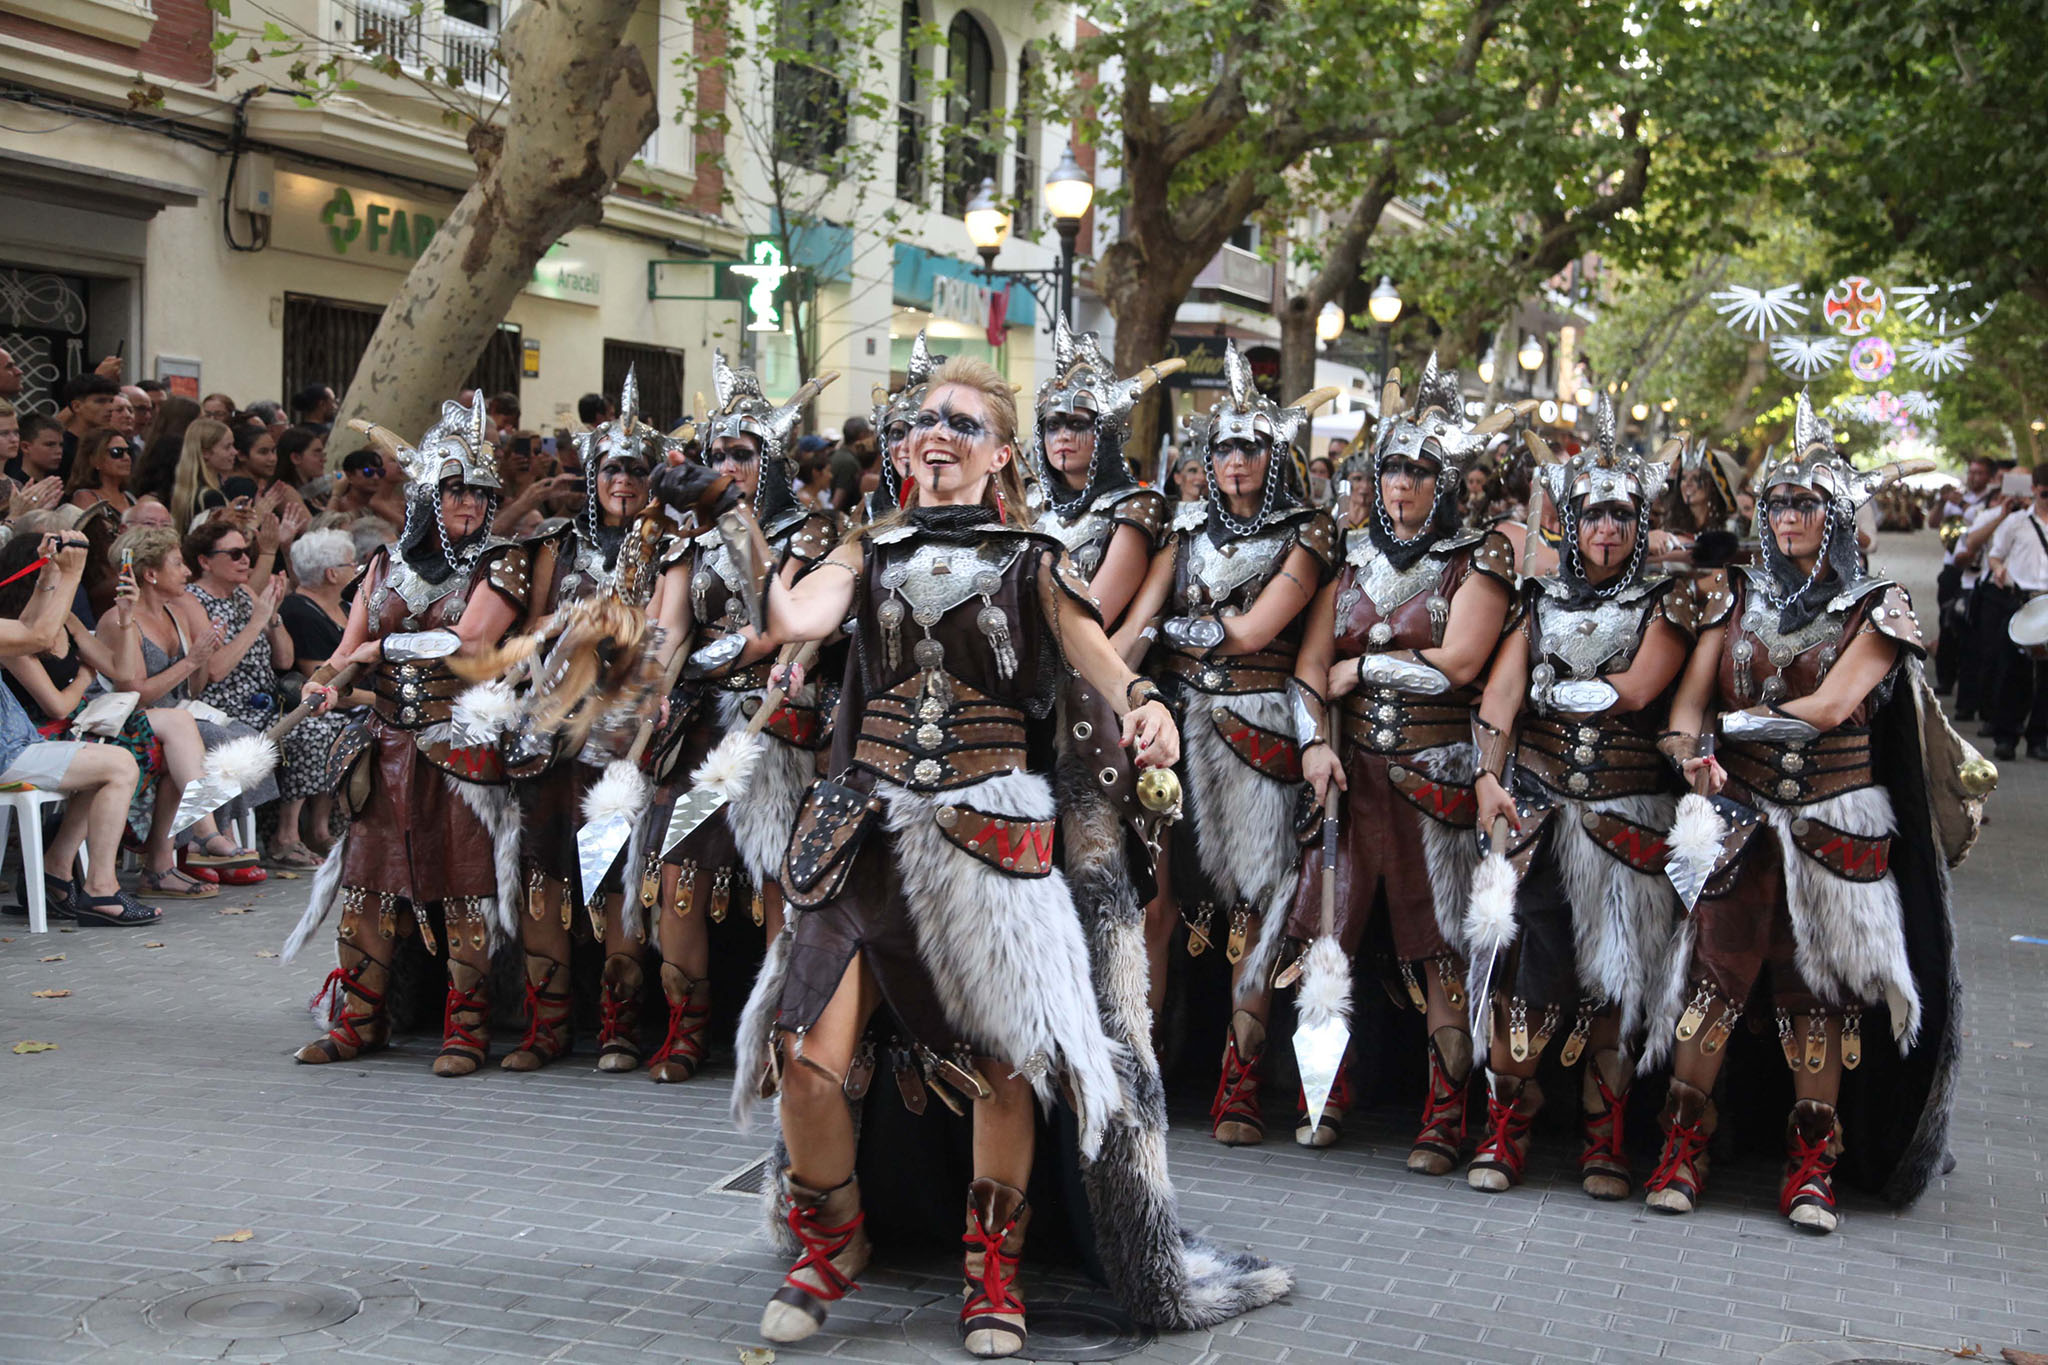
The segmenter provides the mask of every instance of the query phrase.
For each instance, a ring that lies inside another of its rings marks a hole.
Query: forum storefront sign
[[[380,190],[280,170],[277,176],[270,242],[272,248],[399,272],[409,271],[455,207],[453,202],[437,203],[396,195]],[[593,307],[602,303],[602,276],[598,267],[579,251],[573,235],[550,247],[523,291],[535,296]]]

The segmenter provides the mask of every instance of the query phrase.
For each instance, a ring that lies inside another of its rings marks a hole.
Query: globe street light
[[[1647,421],[1651,409],[1647,403],[1638,401],[1631,408],[1631,416],[1638,422]]]
[[[1060,263],[1056,268],[1036,270],[995,270],[994,261],[1011,232],[1011,215],[996,204],[996,189],[993,179],[985,179],[962,213],[969,238],[984,262],[980,275],[991,281],[1020,281],[1044,307],[1041,290],[1049,285],[1054,289],[1058,316],[1073,323],[1073,285],[1075,248],[1080,226],[1090,210],[1095,186],[1074,155],[1071,142],[1043,186],[1044,199],[1061,242]]]
[[[1327,343],[1335,341],[1342,333],[1345,322],[1344,312],[1332,301],[1327,301],[1317,315],[1315,327],[1317,340]]]
[[[1496,371],[1492,346],[1489,347],[1479,362],[1477,369],[1478,376],[1481,383],[1490,386],[1493,382]]]
[[[1525,335],[1525,339],[1516,354],[1517,362],[1524,374],[1524,393],[1533,393],[1534,372],[1541,368],[1544,362],[1544,349],[1540,341],[1531,333]]]
[[[1391,327],[1402,311],[1403,300],[1388,276],[1383,274],[1368,298],[1368,313],[1377,325],[1380,333],[1379,369],[1382,386],[1386,382],[1391,366]]]
[[[985,178],[966,206],[963,215],[970,241],[978,251],[987,267],[992,267],[995,258],[1009,237],[1011,230],[1011,215],[995,203],[995,185],[992,178]]]

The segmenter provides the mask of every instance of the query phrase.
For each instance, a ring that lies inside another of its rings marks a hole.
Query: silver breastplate
[[[1216,545],[1205,529],[1188,538],[1191,606],[1225,602],[1245,584],[1255,581],[1262,585],[1271,578],[1290,539],[1287,529],[1282,528]]]
[[[1355,574],[1355,589],[1370,599],[1380,617],[1388,617],[1418,594],[1437,585],[1449,561],[1447,556],[1434,553],[1426,554],[1405,569],[1399,569],[1372,544],[1369,534],[1362,531],[1351,535],[1347,547],[1347,562],[1359,571]],[[1340,619],[1349,610],[1348,605],[1339,610]]]
[[[1585,607],[1568,607],[1546,596],[1538,598],[1533,609],[1537,652],[1542,660],[1562,669],[1567,679],[1589,679],[1628,668],[1641,644],[1644,610],[1639,593]]]
[[[367,608],[372,621],[381,620],[391,595],[395,593],[406,605],[407,613],[403,623],[406,628],[416,628],[427,611],[444,598],[468,587],[469,573],[457,570],[439,583],[430,583],[401,558],[394,556],[393,561]],[[459,617],[459,612],[443,623],[451,626]]]
[[[1062,518],[1058,512],[1049,507],[1040,514],[1038,529],[1054,536],[1065,545],[1073,562],[1082,573],[1092,578],[1100,566],[1114,531],[1114,523],[1107,513],[1092,508],[1078,512],[1071,521]]]
[[[692,575],[691,589],[693,615],[700,624],[712,625],[728,631],[741,629],[747,623],[742,574],[716,530],[698,537],[696,542],[701,548]],[[707,619],[710,594],[714,581],[722,581],[728,589],[724,614],[715,620]]]

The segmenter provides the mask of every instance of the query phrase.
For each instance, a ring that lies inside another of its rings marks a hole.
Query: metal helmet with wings
[[[1224,359],[1226,390],[1209,413],[1189,416],[1184,427],[1188,442],[1201,450],[1210,489],[1210,526],[1230,539],[1256,533],[1278,516],[1304,506],[1296,467],[1297,443],[1315,409],[1334,398],[1340,390],[1330,386],[1315,388],[1289,405],[1280,405],[1259,392],[1249,363],[1232,339],[1227,342]],[[1261,492],[1259,510],[1250,522],[1233,515],[1222,494],[1216,468],[1218,447],[1233,443],[1263,445],[1270,451]]]
[[[949,357],[931,353],[925,331],[921,328],[912,344],[903,387],[891,393],[880,385],[874,385],[872,423],[880,451],[878,494],[879,511],[900,507],[906,492],[895,466],[893,450],[905,437],[923,402],[930,378]]]
[[[1035,401],[1035,435],[1040,479],[1049,507],[1062,518],[1071,518],[1089,507],[1103,494],[1137,482],[1124,455],[1133,409],[1155,383],[1185,367],[1185,360],[1175,358],[1147,365],[1130,378],[1119,380],[1094,331],[1074,335],[1063,316],[1056,324],[1052,373],[1039,389]],[[1095,442],[1083,488],[1071,491],[1064,476],[1050,464],[1045,423],[1056,414],[1086,415],[1094,420]]]
[[[1547,496],[1557,509],[1562,533],[1558,575],[1570,586],[1600,600],[1617,595],[1640,579],[1649,540],[1653,505],[1666,483],[1671,468],[1665,460],[1649,458],[1618,444],[1615,413],[1610,397],[1602,394],[1595,409],[1595,437],[1573,456],[1557,460],[1546,443],[1532,431],[1525,436]],[[1624,504],[1634,507],[1636,532],[1630,560],[1624,571],[1596,588],[1588,580],[1579,545],[1579,521],[1585,509],[1606,504]]]
[[[479,390],[467,407],[455,400],[443,401],[440,418],[414,446],[386,427],[357,418],[348,425],[365,435],[370,444],[395,461],[408,481],[405,520],[399,535],[399,551],[409,560],[414,559],[430,524],[435,528],[443,557],[452,568],[465,570],[488,541],[487,533],[474,536],[460,546],[450,540],[441,511],[440,485],[450,480],[487,492],[486,533],[496,508],[501,482],[483,394]]]
[[[1439,539],[1455,530],[1464,469],[1485,450],[1492,436],[1511,427],[1521,411],[1517,407],[1504,408],[1473,424],[1465,419],[1463,395],[1456,370],[1441,368],[1433,351],[1411,395],[1402,393],[1398,368],[1389,372],[1380,400],[1380,419],[1373,448],[1370,533],[1378,547],[1404,568]],[[1420,530],[1403,538],[1384,504],[1381,488],[1386,463],[1393,458],[1437,466],[1435,498]]]
[[[801,509],[795,495],[794,472],[788,457],[790,439],[808,403],[839,376],[833,371],[804,382],[790,398],[778,406],[766,398],[755,370],[730,365],[721,349],[713,349],[714,403],[699,423],[704,463],[716,465],[712,447],[720,438],[749,437],[755,442],[761,465],[755,507],[761,526],[772,534],[778,524]]]

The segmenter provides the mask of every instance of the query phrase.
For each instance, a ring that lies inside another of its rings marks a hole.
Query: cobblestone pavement
[[[597,1075],[583,1058],[536,1075],[434,1080],[424,1038],[357,1065],[294,1067],[287,1053],[310,1034],[304,1004],[327,966],[324,951],[285,967],[274,959],[308,883],[274,879],[258,893],[172,909],[160,930],[28,936],[20,921],[0,921],[0,1045],[45,1039],[58,1050],[0,1059],[0,1361],[25,1362],[207,1359],[444,1362],[737,1361],[781,1268],[760,1237],[756,1200],[714,1189],[762,1155],[725,1117],[726,1074],[677,1088]],[[1038,1322],[1078,1360],[1122,1347],[1149,1361],[1759,1361],[1803,1365],[1851,1359],[1928,1362],[1975,1347],[2048,1349],[2048,1273],[2042,1097],[2048,1045],[2041,994],[2048,947],[2011,938],[2048,935],[2037,833],[2048,810],[2048,765],[2009,764],[1982,844],[1957,881],[1969,1031],[1954,1133],[1955,1170],[1908,1213],[1852,1199],[1839,1236],[1801,1239],[1776,1216],[1772,1172],[1753,1162],[1719,1173],[1701,1212],[1678,1220],[1582,1197],[1561,1141],[1539,1150],[1527,1187],[1496,1197],[1403,1171],[1408,1113],[1373,1114],[1340,1149],[1315,1155],[1282,1141],[1248,1152],[1215,1147],[1194,1114],[1177,1123],[1170,1150],[1187,1220],[1220,1242],[1252,1245],[1296,1266],[1301,1284],[1289,1300],[1209,1333],[1120,1340],[1090,1291],[1060,1282],[1031,1285]],[[954,1360],[954,1285],[941,1258],[877,1270],[833,1317],[833,1330],[781,1359]],[[1881,547],[1931,615],[1932,533]]]

